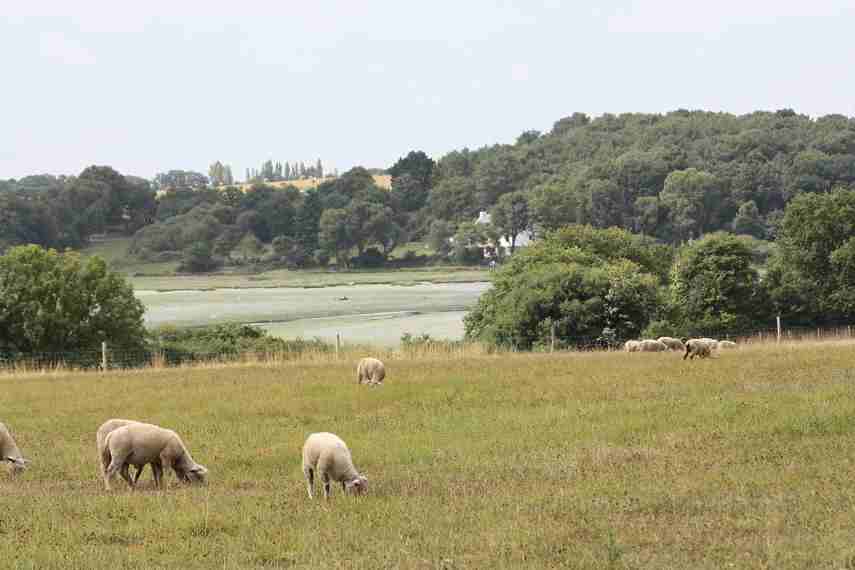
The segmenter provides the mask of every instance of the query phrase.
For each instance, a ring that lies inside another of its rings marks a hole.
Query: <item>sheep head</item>
[[[368,486],[368,482],[367,478],[363,476],[358,477],[345,483],[345,488],[348,493],[355,495],[361,495],[367,492]]]

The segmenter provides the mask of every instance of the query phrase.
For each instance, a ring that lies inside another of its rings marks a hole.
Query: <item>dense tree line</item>
[[[248,168],[246,172],[246,182],[250,183],[287,181],[308,178],[324,178],[324,168],[321,160],[319,159],[313,164],[307,164],[302,161],[292,163],[267,160],[262,164],[260,168]]]
[[[855,189],[798,195],[785,208],[778,229],[778,243],[765,265],[758,264],[757,239],[718,231],[676,247],[618,228],[600,229],[576,223],[551,232],[532,246],[512,257],[496,274],[493,288],[481,297],[477,306],[465,319],[467,337],[487,342],[527,349],[550,343],[552,331],[567,344],[586,343],[612,344],[635,337],[736,334],[770,326],[778,315],[789,325],[832,325],[853,322],[855,315]]]
[[[67,177],[56,177],[48,175],[32,176],[0,184],[0,253],[10,246],[29,243],[58,248],[77,248],[86,244],[91,235],[111,230],[130,235],[150,222],[156,208],[155,193],[150,183],[144,179],[121,175],[110,167],[93,166],[86,169],[77,176]]]
[[[432,243],[439,259],[471,264],[482,260],[484,246],[504,237],[513,249],[521,232],[532,231],[538,236],[571,224],[621,228],[669,244],[678,244],[722,230],[765,240],[778,239],[786,205],[796,197],[855,187],[855,120],[837,114],[814,119],[787,110],[742,115],[681,110],[666,114],[606,115],[593,119],[578,113],[555,122],[550,132],[524,131],[514,144],[453,151],[435,161],[420,150],[409,152],[388,169],[393,185],[389,192],[374,186],[369,169],[356,168],[306,193],[266,186],[264,182],[323,174],[323,165],[267,161],[247,176],[258,181],[245,193],[228,183],[232,170],[218,161],[209,168],[210,178],[196,172],[176,170],[158,175],[152,183],[91,168],[77,177],[34,177],[0,183],[0,245],[32,242],[50,246],[80,246],[94,233],[118,226],[136,234],[133,250],[143,258],[182,257],[187,269],[202,270],[224,263],[272,257],[297,267],[334,260],[342,267],[385,263],[393,249],[408,239]],[[491,213],[491,224],[472,224],[481,210]],[[153,203],[152,189],[168,190]]]
[[[427,200],[426,221],[440,219],[459,223],[474,218],[479,210],[491,210],[504,194],[519,193],[527,199],[531,223],[544,231],[559,228],[569,223],[589,224],[598,228],[619,227],[674,243],[719,230],[734,230],[761,238],[773,238],[784,206],[796,195],[829,191],[836,187],[851,187],[855,182],[855,120],[839,115],[829,115],[815,120],[788,110],[761,112],[741,116],[719,113],[676,111],[665,115],[647,114],[604,115],[593,120],[579,113],[557,121],[549,133],[524,132],[514,144],[451,152],[438,161]]]

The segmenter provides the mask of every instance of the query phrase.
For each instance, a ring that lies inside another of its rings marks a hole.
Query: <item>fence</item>
[[[383,349],[362,345],[346,345],[339,333],[334,344],[312,344],[300,349],[277,351],[250,351],[226,350],[211,352],[168,349],[153,350],[125,349],[103,343],[99,349],[86,351],[23,353],[0,353],[0,372],[67,370],[93,370],[215,365],[229,363],[270,363],[328,361],[356,358],[370,352],[378,357],[391,360],[438,357],[459,358],[521,351],[512,346],[497,347],[471,342],[432,339],[428,336],[410,337],[400,347]],[[799,327],[756,329],[749,331],[704,331],[693,336],[707,336],[721,340],[732,340],[744,345],[786,342],[827,341],[853,339],[853,324],[834,327]],[[614,350],[619,348],[620,344],[607,342],[600,337],[559,338],[553,335],[530,352]]]

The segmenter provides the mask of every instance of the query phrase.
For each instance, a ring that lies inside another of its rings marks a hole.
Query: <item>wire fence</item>
[[[521,352],[564,352],[620,350],[623,343],[610,341],[598,337],[551,338],[529,350],[522,350],[513,346],[498,347],[475,342],[441,340],[424,335],[407,341],[394,348],[379,348],[361,344],[345,345],[339,336],[335,344],[315,344],[296,349],[273,351],[231,350],[209,351],[194,351],[183,349],[129,349],[109,346],[106,342],[98,349],[79,351],[20,353],[0,352],[0,372],[32,372],[72,370],[111,370],[250,363],[321,362],[358,358],[368,353],[390,360],[442,357],[461,358],[471,356]],[[735,341],[738,345],[851,340],[855,325],[842,325],[833,327],[795,327],[755,329],[747,331],[705,331],[691,336]]]

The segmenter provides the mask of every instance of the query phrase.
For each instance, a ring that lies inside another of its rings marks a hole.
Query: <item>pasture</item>
[[[104,373],[47,373],[2,376],[3,416],[32,465],[17,481],[0,472],[0,489],[6,507],[0,513],[0,559],[11,568],[631,568],[847,568],[855,564],[855,487],[851,482],[855,444],[855,343],[754,346],[689,363],[676,354],[579,353],[479,355],[459,353],[387,360],[387,385],[374,389],[355,385],[355,353],[342,360]],[[148,467],[140,490],[105,492],[97,473],[93,433],[110,416],[143,419],[177,430],[198,462],[210,468],[210,485],[192,488],[179,485],[170,472],[166,492],[153,490]],[[368,497],[344,497],[335,486],[332,501],[308,501],[300,467],[300,449],[307,433],[325,430],[340,434],[351,447],[356,465],[371,480]]]

